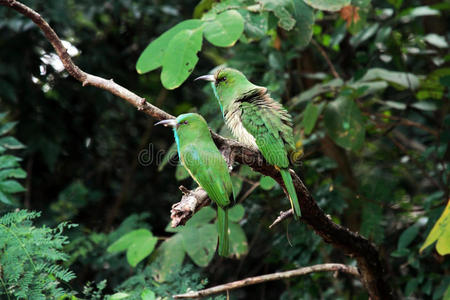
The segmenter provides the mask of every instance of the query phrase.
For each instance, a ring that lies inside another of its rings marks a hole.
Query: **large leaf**
[[[369,69],[366,73],[359,81],[371,81],[381,79],[386,81],[392,84],[397,87],[403,88],[416,89],[419,85],[419,81],[418,77],[413,74],[409,73],[390,71],[385,69],[377,68],[372,68],[374,69]]]
[[[230,252],[238,258],[242,255],[245,255],[248,251],[248,244],[247,239],[245,233],[242,228],[237,224],[232,222],[231,221],[229,225],[230,237]]]
[[[235,10],[230,10],[224,12],[220,14],[213,20],[205,23],[204,28],[204,34],[206,39],[211,43],[216,46],[223,47],[228,47],[233,45],[239,39],[243,32],[244,28],[244,21],[240,13]]]
[[[349,5],[351,1],[349,0],[302,0],[306,3],[312,7],[319,10],[330,11],[338,11],[343,7]]]
[[[161,80],[164,87],[168,89],[172,89],[176,88],[182,84],[192,72],[198,60],[197,52],[200,51],[202,44],[202,28],[197,28],[192,30],[186,29],[181,31],[175,35],[168,45],[164,55],[162,66]]]
[[[446,206],[442,214],[433,227],[419,251],[421,252],[430,245],[436,241],[437,241],[436,248],[437,252],[442,255],[450,254],[450,200]]]
[[[330,137],[339,145],[349,150],[358,150],[363,145],[365,134],[364,120],[360,110],[354,100],[344,96],[340,96],[326,107],[324,117],[325,126]]]
[[[197,212],[187,221],[185,226],[188,227],[192,226],[193,227],[198,226],[209,223],[211,220],[215,218],[216,214],[215,210],[209,206],[206,206],[201,209]]]
[[[6,180],[1,182],[0,183],[0,190],[5,193],[10,194],[21,192],[25,191],[25,188],[15,180]]]
[[[320,114],[324,106],[323,102],[317,105],[318,104],[314,104],[311,100],[311,102],[309,102],[306,108],[303,113],[303,117],[302,122],[301,124],[304,129],[305,134],[308,135],[311,133],[314,128]]]
[[[286,30],[291,30],[294,26],[296,22],[291,13],[287,8],[292,5],[292,2],[285,0],[262,0],[261,2],[263,10],[272,11],[278,19],[278,26]]]
[[[138,229],[130,232],[123,236],[107,248],[107,251],[111,253],[121,252],[122,251],[127,250],[127,259],[130,265],[134,267],[154,250],[157,240],[149,230],[145,229]]]
[[[167,31],[160,36],[149,44],[144,50],[141,54],[136,64],[136,69],[138,73],[142,74],[153,70],[158,68],[162,66],[165,51],[169,43],[175,35],[177,35],[180,31],[188,29],[195,29],[201,27],[203,23],[201,20],[187,20],[178,24]]]
[[[290,10],[296,21],[295,28],[291,34],[295,42],[296,47],[303,48],[307,46],[311,40],[313,31],[312,28],[314,24],[315,18],[314,10],[310,6],[306,5],[303,1],[294,1],[293,4],[292,9]]]
[[[185,256],[185,251],[183,245],[183,237],[181,233],[179,233],[164,241],[158,249],[157,249],[153,258],[157,265],[155,279],[160,282],[164,281],[172,275],[178,273],[182,266],[183,261]]]
[[[238,204],[229,209],[228,213],[229,221],[235,222],[239,222],[243,217],[245,213],[245,210],[242,204]]]
[[[215,224],[207,224],[200,227],[187,227],[183,232],[183,242],[184,248],[188,254],[195,264],[201,267],[206,267],[212,259],[214,255],[217,245],[218,234],[216,228]]]

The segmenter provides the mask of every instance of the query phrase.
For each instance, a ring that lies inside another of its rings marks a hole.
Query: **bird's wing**
[[[226,162],[219,151],[211,139],[211,141],[187,145],[181,149],[181,153],[180,157],[182,162],[192,177],[207,193],[212,200],[222,207],[224,207],[230,204],[230,196],[233,192],[233,189],[231,179]]]
[[[241,118],[243,125],[247,131],[255,137],[256,143],[259,149],[269,164],[275,165],[281,168],[287,168],[289,164],[287,154],[293,143],[292,129],[287,122],[284,122],[279,111],[268,105],[262,101],[254,102],[241,102]]]

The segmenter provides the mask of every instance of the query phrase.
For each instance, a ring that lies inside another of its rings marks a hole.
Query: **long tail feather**
[[[218,252],[220,256],[228,256],[229,254],[229,244],[228,223],[228,209],[223,209],[219,205],[217,209],[218,217],[217,221],[219,240],[219,244],[218,248],[219,248]]]
[[[294,211],[294,216],[297,220],[297,217],[301,217],[301,213],[299,204],[297,196],[294,185],[293,184],[292,178],[290,174],[289,169],[280,169],[280,172],[284,183],[286,188],[289,195],[289,199],[292,207]]]

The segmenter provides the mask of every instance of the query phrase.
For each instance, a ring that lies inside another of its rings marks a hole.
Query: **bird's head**
[[[173,128],[175,132],[179,137],[183,136],[184,137],[189,137],[193,138],[205,133],[209,133],[209,129],[206,122],[202,116],[198,114],[194,113],[189,113],[180,115],[176,119],[172,119],[162,120],[154,125],[160,125],[169,126]]]
[[[217,97],[221,105],[225,106],[225,107],[240,97],[240,95],[244,94],[253,89],[257,87],[248,80],[243,73],[235,69],[229,68],[224,68],[217,70],[214,74],[201,76],[194,80],[204,80],[212,82],[216,97]]]

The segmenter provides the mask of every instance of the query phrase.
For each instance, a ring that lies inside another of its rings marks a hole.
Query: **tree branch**
[[[341,264],[330,263],[328,264],[322,264],[305,267],[294,270],[283,272],[278,272],[265,275],[246,278],[242,280],[236,281],[206,289],[198,291],[191,291],[187,293],[174,295],[172,297],[176,299],[191,298],[198,298],[207,296],[247,286],[261,283],[269,281],[291,278],[291,277],[304,275],[316,272],[326,272],[328,271],[341,272],[353,275],[359,277],[358,270],[354,267]]]
[[[368,292],[372,300],[382,299],[386,300],[393,299],[390,287],[385,277],[385,272],[377,250],[373,244],[360,235],[332,222],[319,207],[297,174],[291,170],[292,177],[299,200],[302,213],[302,220],[313,228],[316,233],[326,242],[331,244],[335,247],[342,249],[345,253],[356,259],[361,275],[361,280]],[[51,43],[69,74],[86,86],[91,85],[107,91],[123,99],[148,115],[159,120],[173,118],[173,116],[150,104],[146,100],[112,81],[84,72],[74,64],[58,36],[45,20],[34,10],[15,0],[0,0],[0,5],[7,6],[30,18],[43,32],[47,40]],[[221,152],[229,154],[236,162],[248,165],[256,171],[273,178],[282,186],[284,186],[280,173],[273,166],[268,165],[261,154],[250,149],[235,141],[224,138],[216,133],[212,132],[213,139]]]

